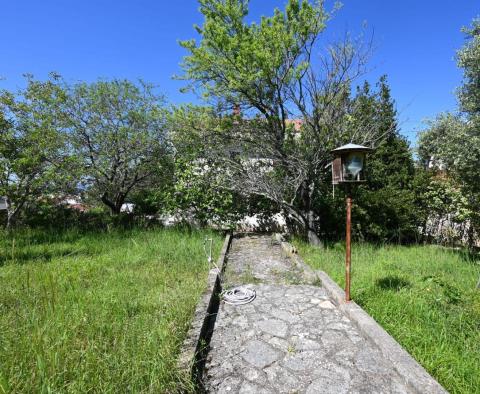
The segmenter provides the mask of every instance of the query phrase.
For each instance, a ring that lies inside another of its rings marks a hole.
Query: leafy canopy
[[[117,214],[130,194],[161,178],[162,168],[169,160],[170,145],[166,128],[166,114],[163,97],[155,93],[153,86],[142,82],[136,84],[126,80],[114,80],[91,83],[80,83],[73,85],[63,84],[66,100],[60,111],[63,121],[62,132],[69,138],[73,154],[79,165],[83,187],[110,208],[113,213]]]
[[[464,70],[464,81],[458,92],[461,108],[465,112],[470,116],[478,118],[480,115],[480,18],[476,18],[472,22],[471,26],[463,29],[463,31],[466,35],[467,41],[463,48],[460,49],[457,54],[458,66]]]
[[[324,11],[322,2],[311,4],[307,1],[289,0],[284,13],[277,9],[272,17],[262,17],[260,23],[244,23],[248,14],[249,0],[200,0],[200,10],[205,17],[205,21],[202,27],[196,26],[196,30],[202,37],[200,44],[193,40],[180,42],[191,54],[184,59],[183,67],[185,71],[184,79],[195,81],[190,87],[199,87],[206,97],[220,98],[228,102],[253,106],[265,113],[273,114],[275,109],[272,103],[279,92],[295,81],[308,68],[309,49],[325,26],[328,16]]]
[[[64,98],[54,80],[43,82],[34,81],[32,77],[28,76],[27,87],[15,93],[0,91],[0,196],[7,198],[7,205],[8,227],[12,224],[26,204],[34,201],[69,180],[71,176],[66,172],[61,170],[67,162],[64,138],[58,132],[59,117],[56,110]]]

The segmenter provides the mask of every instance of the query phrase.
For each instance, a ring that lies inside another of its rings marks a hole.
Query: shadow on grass
[[[472,250],[466,249],[467,248],[464,248],[455,250],[454,251],[462,260],[468,263],[476,265],[480,264],[480,248],[476,248]]]
[[[390,275],[379,279],[377,279],[375,283],[377,287],[381,288],[383,290],[388,290],[399,291],[404,288],[410,288],[411,286],[411,282],[405,279],[398,276],[392,275]]]
[[[56,258],[74,257],[81,256],[86,256],[94,254],[83,249],[66,248],[66,249],[57,250],[49,251],[35,251],[31,250],[15,251],[14,257],[8,254],[9,253],[3,254],[0,253],[0,268],[6,264],[13,263],[21,265],[32,263],[43,263],[48,262]]]

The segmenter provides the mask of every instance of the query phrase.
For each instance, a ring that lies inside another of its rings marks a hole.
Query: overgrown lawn
[[[179,348],[187,329],[198,298],[205,285],[208,266],[203,247],[204,237],[214,238],[214,255],[218,254],[223,240],[220,236],[209,232],[189,232],[177,230],[134,231],[84,234],[75,232],[59,233],[24,232],[8,236],[1,232],[0,249],[0,392],[110,393],[131,392],[180,392],[188,389],[175,367]]]
[[[474,289],[480,274],[480,261],[462,252],[435,246],[374,246],[366,244],[355,244],[352,248],[352,298],[369,313],[401,344],[451,393],[480,393],[480,291]],[[299,252],[306,262],[316,269],[325,270],[339,285],[344,286],[345,248],[340,244],[324,249],[317,249],[300,242],[296,242]]]

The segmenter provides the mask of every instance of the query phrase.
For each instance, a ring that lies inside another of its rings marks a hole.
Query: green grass
[[[177,230],[134,231],[84,234],[73,232],[61,234],[29,232],[13,235],[0,234],[0,393],[50,392],[61,393],[179,392],[187,389],[185,381],[175,367],[179,349],[187,330],[196,302],[205,285],[208,267],[202,243],[206,236],[213,238],[215,256],[219,252],[223,239],[218,235],[208,232],[184,232]]]
[[[352,298],[370,314],[401,344],[451,393],[480,393],[480,291],[474,289],[480,274],[480,261],[472,258],[461,252],[434,246],[389,246],[377,247],[366,244],[357,244],[352,246]],[[340,285],[344,286],[344,262],[345,250],[343,244],[325,249],[317,249],[300,242],[295,243],[304,260],[314,268],[324,270]]]

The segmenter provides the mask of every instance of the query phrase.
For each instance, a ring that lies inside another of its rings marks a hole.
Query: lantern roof
[[[350,143],[335,149],[331,151],[333,152],[331,153],[337,154],[341,153],[354,152],[368,152],[372,151],[372,149],[368,147],[351,143]]]

